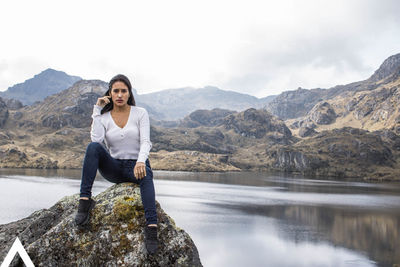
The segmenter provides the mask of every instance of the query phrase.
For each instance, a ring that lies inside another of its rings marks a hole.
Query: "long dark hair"
[[[127,104],[132,106],[136,106],[135,100],[132,92],[132,88],[131,84],[129,80],[126,76],[122,74],[118,74],[111,79],[109,83],[109,87],[107,91],[105,92],[104,96],[111,96],[111,92],[112,86],[115,82],[119,81],[124,83],[128,88],[128,90],[130,95],[128,99]],[[113,108],[113,102],[111,101],[101,110],[101,114],[112,110]]]

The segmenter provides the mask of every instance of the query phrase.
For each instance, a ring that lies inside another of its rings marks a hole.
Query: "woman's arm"
[[[144,109],[143,108],[144,111],[139,121],[139,125],[140,143],[140,150],[138,156],[137,162],[141,162],[145,163],[150,151],[152,147],[152,144],[150,140],[150,127],[149,116],[146,110]]]
[[[94,105],[92,117],[93,119],[91,127],[91,141],[100,143],[103,141],[105,134],[105,128],[103,124],[101,122],[101,113],[102,107],[98,106],[99,105]]]

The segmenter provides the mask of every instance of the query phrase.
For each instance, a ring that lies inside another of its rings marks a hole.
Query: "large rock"
[[[289,140],[292,136],[291,132],[284,123],[275,117],[271,115],[268,111],[264,110],[258,110],[251,108],[242,112],[230,115],[224,118],[222,125],[227,130],[232,130],[236,133],[242,136],[251,138],[258,139],[265,137],[269,133],[278,133],[284,137],[282,138]]]
[[[321,89],[313,89],[309,90],[307,89],[299,88],[296,90],[290,91],[286,91],[277,96],[274,100],[266,105],[266,109],[274,115],[284,120],[289,119],[301,117],[306,115],[313,107],[316,104],[324,98],[327,93],[327,90]]]
[[[270,152],[271,156],[276,159],[274,163],[273,167],[286,171],[300,172],[305,173],[312,173],[314,170],[325,167],[328,165],[326,161],[319,159],[321,158],[309,156],[299,151],[296,151],[285,148],[281,148],[277,150]]]
[[[216,126],[222,123],[223,122],[223,118],[231,114],[233,114],[237,112],[235,111],[228,110],[226,109],[215,108],[211,110],[197,110],[191,113],[183,119],[179,126],[182,127],[195,128],[201,126]]]
[[[317,133],[313,128],[307,127],[300,127],[299,132],[299,136],[302,137],[307,137],[316,135]]]
[[[80,230],[75,226],[74,219],[79,198],[78,194],[65,197],[50,208],[37,211],[25,219],[0,226],[0,258],[3,259],[17,236],[21,241],[35,266],[185,266],[201,266],[197,248],[188,234],[183,230],[177,227],[172,219],[163,211],[158,203],[157,204],[159,250],[153,257],[146,252],[144,241],[144,229],[145,223],[144,212],[140,196],[140,190],[138,186],[132,183],[124,183],[114,185],[94,198],[97,203],[92,213],[90,225],[87,229]],[[22,262],[19,257],[13,260],[12,267]]]
[[[335,112],[331,106],[328,102],[321,102],[317,104],[313,107],[313,109],[308,113],[309,118],[317,124],[321,124],[325,125],[330,124],[335,120],[337,116]]]

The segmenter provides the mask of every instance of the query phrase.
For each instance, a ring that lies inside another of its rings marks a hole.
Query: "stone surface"
[[[199,257],[197,249],[189,235],[183,230],[176,226],[172,218],[167,215],[157,202],[159,251],[154,255],[149,255],[145,249],[144,238],[144,229],[145,223],[144,212],[140,196],[140,188],[132,183],[113,184],[113,186],[93,198],[98,202],[91,213],[90,225],[85,229],[79,229],[75,226],[74,219],[78,204],[79,195],[66,196],[50,208],[37,211],[28,217],[21,220],[0,226],[0,258],[4,258],[15,239],[18,236],[35,266],[184,266],[202,266]],[[19,256],[14,258],[11,266],[18,266],[20,260]]]
[[[275,117],[271,115],[268,111],[264,110],[258,110],[251,108],[236,114],[232,114],[224,118],[222,125],[226,130],[232,130],[236,133],[244,137],[259,139],[265,137],[269,133],[278,134],[282,136],[284,140],[284,143],[289,143],[292,136],[291,132],[284,123]]]
[[[302,137],[307,137],[316,135],[317,133],[313,128],[307,127],[300,127],[299,132],[299,136]]]
[[[23,105],[19,100],[13,99],[5,99],[6,104],[8,108],[8,109],[12,110],[16,110],[22,108],[23,106]]]
[[[313,107],[313,108],[309,113],[308,115],[311,120],[317,124],[324,124],[322,125],[330,124],[334,121],[337,115],[328,102],[321,102],[317,104]]]
[[[180,127],[195,128],[201,126],[216,126],[222,123],[224,118],[225,117],[231,114],[238,113],[235,111],[227,110],[225,109],[215,108],[211,110],[197,110],[191,113],[183,119],[181,123],[179,125]]]

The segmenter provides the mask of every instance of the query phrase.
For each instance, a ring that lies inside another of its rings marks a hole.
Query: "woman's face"
[[[118,81],[112,84],[111,93],[113,104],[117,106],[122,106],[126,105],[130,95],[129,92],[128,88],[126,84],[120,81]]]

